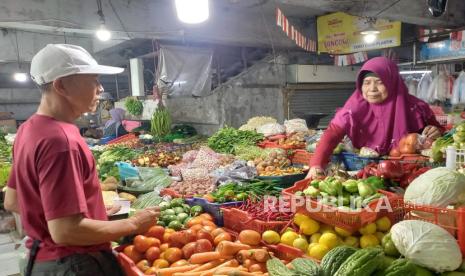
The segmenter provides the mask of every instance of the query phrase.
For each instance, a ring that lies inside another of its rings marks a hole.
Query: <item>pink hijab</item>
[[[367,147],[371,148],[384,155],[388,153],[393,147],[397,146],[400,139],[407,134],[417,132],[426,126],[426,122],[434,115],[427,103],[409,94],[407,88],[399,74],[397,65],[392,61],[384,57],[377,57],[369,60],[363,65],[357,77],[356,85],[356,89],[352,95],[341,109],[337,111],[332,123],[344,129],[346,133],[356,148]],[[369,71],[378,75],[386,87],[388,92],[388,98],[380,104],[370,104],[363,98],[361,88],[363,77]]]

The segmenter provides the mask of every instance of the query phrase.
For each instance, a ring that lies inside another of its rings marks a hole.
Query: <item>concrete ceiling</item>
[[[19,34],[21,61],[28,61],[36,51],[52,41],[56,43],[65,42],[78,44],[98,54],[99,58],[121,66],[125,59],[151,51],[151,39],[181,43],[200,43],[273,48],[298,49],[295,45],[275,24],[275,7],[280,7],[293,23],[310,36],[316,38],[315,27],[315,17],[331,12],[342,11],[355,15],[390,19],[412,24],[439,27],[456,27],[465,26],[465,0],[448,0],[447,12],[442,17],[434,18],[427,12],[426,0],[249,0],[211,0],[211,17],[208,22],[197,25],[182,24],[177,19],[172,0],[102,0],[107,27],[114,33],[112,41],[103,43],[93,39],[93,32],[99,24],[99,19],[96,13],[97,5],[95,0],[1,0],[0,5],[0,28],[22,30]],[[0,36],[0,60],[13,61],[17,59],[13,31]]]

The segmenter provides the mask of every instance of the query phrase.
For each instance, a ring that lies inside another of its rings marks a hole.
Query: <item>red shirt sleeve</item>
[[[338,126],[334,124],[330,124],[322,136],[317,146],[314,154],[310,161],[310,167],[318,167],[325,168],[329,161],[333,151],[340,142],[344,138],[345,134],[344,130]]]
[[[82,175],[82,162],[78,150],[68,150],[54,153],[39,161],[38,167],[39,185],[40,194],[46,220],[52,220],[58,218],[74,215],[87,212],[87,205],[84,191]]]

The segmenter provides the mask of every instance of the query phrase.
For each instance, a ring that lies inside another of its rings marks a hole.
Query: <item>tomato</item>
[[[165,250],[169,248],[169,244],[167,243],[162,243],[164,244],[160,245],[160,248],[161,252],[167,251]]]
[[[147,271],[150,267],[149,263],[148,261],[144,259],[144,260],[139,261],[136,266],[139,269],[143,272]]]
[[[213,246],[211,242],[209,240],[205,239],[199,239],[195,244],[195,253],[200,253],[213,251]]]
[[[147,237],[142,235],[137,235],[134,239],[134,245],[136,249],[137,250],[142,253],[144,253],[148,248],[157,244],[157,241],[159,245],[159,240],[155,238],[151,237]]]
[[[195,217],[193,218],[188,221],[186,226],[190,228],[191,227],[194,225],[198,224],[202,224],[202,220],[204,220],[200,217]]]
[[[206,230],[205,229],[201,229],[203,230],[198,231],[196,236],[197,240],[204,239],[206,239],[212,243],[214,242],[214,238],[212,234]]]
[[[203,228],[202,229],[207,231],[211,233],[212,231],[216,229],[216,227],[210,226],[206,225],[208,226],[203,226]]]
[[[155,225],[157,226],[152,226],[145,235],[149,237],[153,237],[158,239],[161,240],[163,239],[163,236],[165,232],[165,228],[161,226]]]
[[[200,224],[196,224],[191,227],[189,229],[195,232],[196,232],[203,228],[203,225]]]
[[[161,253],[160,248],[153,246],[146,251],[145,255],[146,259],[150,262],[152,262],[157,259],[159,258]]]
[[[256,246],[260,244],[261,240],[261,234],[255,231],[251,230],[244,230],[239,233],[239,237],[238,238],[241,243],[253,246]]]
[[[167,260],[163,259],[160,258],[160,259],[155,260],[153,263],[153,267],[158,268],[156,269],[161,268],[165,268],[169,267],[169,262]]]
[[[183,253],[181,249],[173,247],[169,248],[164,252],[164,259],[168,261],[169,263],[173,263],[177,261],[182,259],[183,255]]]
[[[214,219],[213,218],[209,213],[203,213],[199,215],[199,217],[205,220],[207,220],[213,222]],[[216,226],[215,224],[214,226]]]
[[[213,229],[217,229],[215,228],[217,227],[215,223],[209,220],[203,220],[202,223],[203,226],[209,226],[213,228]]]
[[[130,245],[126,247],[125,247],[123,251],[124,254],[131,259],[134,263],[138,263],[139,261],[143,259],[143,254],[136,250],[134,245]]]
[[[196,246],[196,242],[191,242],[187,244],[182,248],[183,255],[185,259],[189,259],[195,252]]]
[[[232,238],[230,234],[226,232],[225,232],[223,233],[222,233],[215,237],[214,241],[214,245],[217,246],[220,242],[225,240],[228,241],[232,241]]]
[[[180,248],[185,245],[182,243],[183,233],[181,232],[174,232],[176,233],[173,233],[169,236],[168,240],[167,240],[170,246],[171,247],[175,247]]]

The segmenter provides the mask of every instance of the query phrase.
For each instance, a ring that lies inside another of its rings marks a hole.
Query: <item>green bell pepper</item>
[[[357,188],[358,186],[358,190],[359,194],[362,198],[367,198],[376,193],[376,191],[370,184],[363,182],[359,182]]]
[[[320,191],[316,188],[312,186],[310,186],[303,191],[304,195],[305,195],[312,197],[316,197],[320,195]]]
[[[319,187],[319,183],[320,185],[321,180],[315,179],[316,180],[312,180],[310,183],[311,187],[312,185],[313,187],[318,189]]]
[[[369,184],[376,190],[381,189],[386,189],[384,179],[376,176],[371,176],[367,178],[364,181]]]
[[[350,179],[342,183],[343,186],[345,190],[346,191],[350,193],[354,193],[358,192],[358,181],[353,179]]]
[[[321,182],[320,181],[319,187],[321,191],[326,193],[332,196],[337,196],[340,192],[342,195],[342,183],[339,181],[335,179],[334,179],[331,181],[326,180]]]

